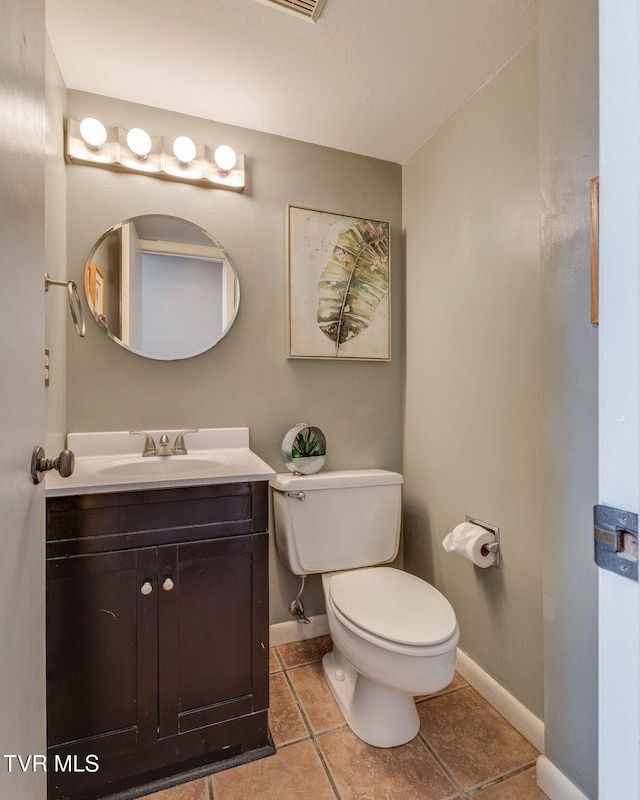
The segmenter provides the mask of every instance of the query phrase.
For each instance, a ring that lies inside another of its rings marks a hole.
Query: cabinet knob
[[[142,586],[140,591],[144,596],[151,594],[153,590],[152,584],[148,581],[146,581]]]
[[[162,586],[165,591],[171,591],[174,587],[174,581],[169,577],[167,577],[164,581]]]

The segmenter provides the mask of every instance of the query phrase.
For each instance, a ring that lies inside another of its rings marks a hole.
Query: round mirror
[[[215,238],[197,225],[180,218],[164,215],[141,215],[114,225],[95,244],[85,265],[84,286],[88,305],[97,322],[113,340],[128,350],[144,357],[163,360],[185,359],[200,354],[215,345],[230,329],[238,311],[240,292],[238,276],[228,253]]]

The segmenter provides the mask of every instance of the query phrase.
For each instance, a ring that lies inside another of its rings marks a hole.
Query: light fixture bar
[[[119,127],[106,128],[106,141],[97,148],[93,138],[88,143],[81,133],[81,123],[69,117],[66,127],[66,157],[69,162],[101,167],[117,171],[143,174],[167,180],[173,180],[211,188],[217,188],[242,192],[245,188],[245,156],[237,154],[235,165],[227,171],[218,166],[214,158],[214,149],[195,143],[195,155],[188,164],[176,157],[174,149],[174,138],[148,136],[150,145],[146,156],[141,157],[131,146],[137,149],[135,136],[127,139],[128,131]]]

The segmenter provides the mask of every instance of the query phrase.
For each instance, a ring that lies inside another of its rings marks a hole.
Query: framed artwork
[[[389,361],[390,357],[390,240],[389,223],[297,207],[289,205],[287,217],[287,323],[288,358]]]
[[[590,182],[590,232],[591,236],[590,259],[591,287],[591,296],[590,309],[591,323],[597,325],[599,320],[599,210],[599,177],[593,177]]]

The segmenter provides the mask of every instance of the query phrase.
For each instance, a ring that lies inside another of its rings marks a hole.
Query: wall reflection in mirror
[[[238,276],[228,253],[213,236],[195,224],[179,218],[165,215],[141,215],[114,225],[95,244],[85,265],[84,286],[88,304],[96,321],[115,342],[136,354],[154,359],[169,360],[189,358],[210,349],[227,333],[237,314],[240,291]]]

